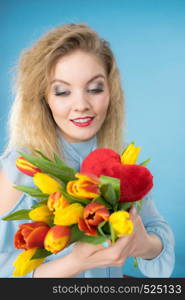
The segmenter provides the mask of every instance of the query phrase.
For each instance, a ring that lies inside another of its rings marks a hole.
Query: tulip
[[[63,226],[57,225],[53,227],[51,227],[46,236],[44,241],[44,245],[45,249],[53,253],[57,253],[66,247],[70,239],[70,233],[71,235],[70,228],[67,226]]]
[[[78,226],[80,230],[85,232],[85,234],[95,236],[97,235],[97,231],[96,229],[99,224],[104,221],[107,221],[109,217],[109,213],[108,209],[102,204],[93,202],[95,203],[93,203],[88,204],[84,209],[83,216],[84,217],[79,219]]]
[[[47,194],[51,194],[57,191],[60,191],[61,186],[58,182],[48,175],[44,173],[38,172],[40,173],[36,173],[33,178],[34,182],[34,183],[42,192]]]
[[[19,225],[19,229],[20,228],[16,233],[14,237],[14,245],[16,249],[24,249],[26,250],[31,249],[36,247],[41,248],[43,247],[44,243],[44,239],[47,233],[50,228],[46,223],[42,222],[33,222],[31,223],[26,223]]]
[[[34,248],[24,251],[21,253],[19,255],[13,263],[13,265],[15,268],[13,272],[13,276],[23,276],[35,269],[43,262],[45,258],[33,259],[31,259],[32,257],[35,253],[37,249],[38,248]]]
[[[113,213],[112,213],[109,218],[109,222],[110,222],[113,228],[113,229],[118,237],[120,237],[124,235],[130,235],[133,231],[133,223],[130,219],[130,214],[126,211],[117,211]]]
[[[67,185],[67,191],[69,194],[82,199],[87,198],[91,199],[96,198],[100,195],[99,185],[98,187],[99,182],[98,178],[94,175],[89,175],[80,173],[76,173],[77,180],[69,181]]]
[[[136,164],[137,159],[139,155],[141,148],[142,147],[135,147],[133,143],[130,143],[121,156],[121,163],[124,164],[132,164],[130,165]]]
[[[44,205],[37,207],[33,209],[29,212],[29,217],[34,221],[39,221],[47,223],[51,223],[50,222],[52,218],[53,213],[48,209],[47,205]]]
[[[41,172],[41,170],[32,164],[23,157],[18,157],[16,160],[16,167],[23,173],[29,176],[34,176],[37,172]]]
[[[69,203],[65,197],[59,192],[58,191],[53,193],[52,193],[49,198],[47,202],[48,209],[51,211],[52,211],[56,210],[60,208],[64,208],[69,205]]]
[[[77,203],[73,203],[64,208],[60,208],[56,210],[54,214],[55,214],[54,223],[54,224],[59,225],[68,226],[79,223],[78,222],[80,217],[82,217],[84,208],[81,204]]]

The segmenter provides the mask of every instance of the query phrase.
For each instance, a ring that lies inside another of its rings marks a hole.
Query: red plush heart
[[[80,172],[93,174],[99,177],[99,176],[103,175],[118,178],[120,179],[120,202],[128,202],[137,201],[141,199],[150,191],[153,186],[153,177],[149,170],[146,167],[138,165],[131,165],[121,164],[121,160],[120,155],[111,149],[101,148],[102,149],[97,149],[91,152],[83,161],[81,167]]]

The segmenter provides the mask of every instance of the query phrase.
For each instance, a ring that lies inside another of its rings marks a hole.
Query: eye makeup
[[[98,82],[92,82],[88,84],[90,85],[86,88],[86,92],[92,94],[96,94],[104,92],[105,86],[104,82],[100,81],[96,81]],[[66,87],[60,84],[53,86],[52,91],[55,96],[67,96],[71,94],[71,91]]]
[[[94,82],[96,83],[92,83],[90,84],[88,89],[86,90],[90,93],[96,93],[94,94],[99,93],[100,93],[104,91],[104,83],[102,82]]]
[[[54,86],[53,88],[53,92],[55,96],[66,96],[70,94],[70,91],[65,89],[60,86]]]

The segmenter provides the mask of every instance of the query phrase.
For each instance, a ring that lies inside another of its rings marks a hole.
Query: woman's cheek
[[[99,99],[98,100],[99,111],[103,114],[106,114],[107,112],[107,111],[109,104],[110,99],[109,101],[109,95],[104,96],[106,95],[103,96]]]
[[[53,100],[50,105],[51,110],[53,114],[54,115],[65,116],[65,115],[68,111],[69,110],[69,106],[68,103],[64,102],[66,101],[61,101],[61,99],[53,99]]]

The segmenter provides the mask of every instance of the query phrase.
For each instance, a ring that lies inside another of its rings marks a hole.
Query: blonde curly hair
[[[110,103],[108,109],[106,118],[101,128],[97,134],[98,148],[102,147],[111,148],[118,152],[122,150],[123,145],[124,127],[124,99],[123,92],[120,81],[120,76],[116,64],[114,56],[109,46],[108,42],[98,36],[98,34],[85,24],[66,24],[55,28],[50,31],[38,41],[30,48],[25,50],[20,57],[16,79],[16,96],[10,110],[7,129],[8,133],[8,142],[3,155],[5,155],[14,149],[28,148],[34,156],[38,154],[33,153],[33,149],[37,149],[41,151],[51,159],[53,158],[53,152],[62,157],[62,151],[58,133],[59,129],[54,120],[46,98],[49,84],[49,76],[53,67],[55,66],[59,58],[78,49],[97,55],[102,61],[105,67],[107,74],[110,96]]]

